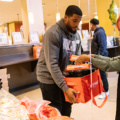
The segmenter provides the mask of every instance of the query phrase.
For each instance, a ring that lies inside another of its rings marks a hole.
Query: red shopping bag
[[[40,54],[40,51],[42,47],[42,45],[35,45],[33,48],[33,56],[34,58],[38,58]]]
[[[96,102],[94,97],[95,97],[100,94],[100,93],[104,91],[104,89],[102,85],[101,77],[99,71],[99,69],[97,70],[96,71],[92,73],[92,85],[91,82],[91,78],[90,74],[83,77],[74,77],[70,78],[66,77],[65,79],[66,83],[69,87],[74,89],[75,90],[80,92],[76,97],[77,102],[86,103],[91,100],[91,89],[92,91],[92,100],[94,104],[95,105],[100,108],[104,105],[107,100],[107,95],[101,106],[97,106]],[[65,100],[69,102],[69,100],[65,94]]]

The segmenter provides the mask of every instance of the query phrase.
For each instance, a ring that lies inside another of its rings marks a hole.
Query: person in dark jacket
[[[63,73],[66,67],[70,62],[69,63],[70,55],[73,54],[80,55],[81,53],[81,44],[80,37],[77,32],[77,29],[82,17],[82,12],[80,8],[74,5],[70,5],[66,10],[64,18],[63,18],[55,24],[49,28],[46,32],[43,37],[43,45],[41,50],[39,59],[37,65],[37,78],[39,82],[40,87],[42,92],[43,99],[46,100],[50,101],[51,103],[50,105],[57,108],[61,113],[62,115],[66,116],[70,116],[71,111],[71,107],[72,103],[76,103],[77,102],[75,97],[76,96],[74,95],[79,93],[73,89],[68,87],[64,79]],[[65,101],[64,92],[66,95],[71,103]]]
[[[108,56],[108,52],[106,48],[107,47],[107,43],[106,36],[104,29],[101,27],[99,27],[99,20],[98,20],[94,18],[93,19],[92,18],[90,22],[91,26],[91,30],[95,32],[94,33],[91,45],[91,53],[94,54],[105,56]],[[107,96],[109,96],[109,87],[107,77],[105,72],[101,70],[100,69],[101,78],[103,83],[103,87],[104,87],[105,92],[102,92],[99,96],[99,99],[104,99],[105,97],[105,93],[106,91]]]

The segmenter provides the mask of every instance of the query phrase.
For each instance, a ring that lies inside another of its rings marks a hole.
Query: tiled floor
[[[98,108],[94,106],[91,102],[91,101],[85,104],[79,103],[80,104],[75,104],[73,105],[71,117],[75,119],[76,120],[115,120],[116,103],[116,99],[117,85],[117,79],[118,75],[114,72],[112,73],[108,73],[108,76],[110,96],[107,101],[107,103],[102,107],[104,108]],[[42,95],[38,85],[35,86],[30,88],[29,88],[19,91],[13,93],[17,98],[21,99],[25,96],[33,100],[39,101],[42,100]],[[96,96],[96,100],[99,106],[101,104],[102,100],[99,100]]]

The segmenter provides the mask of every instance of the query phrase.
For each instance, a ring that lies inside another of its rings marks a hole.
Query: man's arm
[[[112,58],[100,55],[94,55],[94,58],[97,58],[103,60],[108,60],[112,59]]]
[[[65,93],[70,101],[70,102],[75,103],[77,102],[75,98],[75,95],[73,95],[78,93],[78,92],[71,88],[69,88],[66,84],[65,79],[64,81],[64,77],[62,73],[58,64],[59,64],[59,59],[60,55],[59,57],[60,47],[58,39],[60,38],[57,38],[56,33],[50,32],[49,32],[45,34],[44,39],[44,52],[46,64],[49,71],[54,81],[57,85],[57,86],[63,90],[64,93],[65,91]]]
[[[104,57],[100,55],[91,55],[91,63],[96,67],[106,72],[116,71],[120,71],[120,66],[119,68],[120,64],[120,56],[115,57],[111,58]],[[76,62],[74,63],[79,64],[90,61],[90,55],[81,55],[76,61]]]
[[[65,92],[68,88],[68,85],[67,87],[66,83],[64,79],[64,76],[63,76],[59,66],[58,65],[60,55],[59,57],[59,55],[60,47],[58,39],[60,39],[56,37],[55,33],[49,31],[49,32],[46,33],[44,37],[44,52],[46,64],[49,71],[55,83]]]
[[[120,71],[120,66],[119,68],[120,64],[120,56],[114,57],[112,58],[106,57],[99,55],[95,55],[95,56],[91,58],[91,60],[92,64],[102,70],[107,72],[116,71]]]

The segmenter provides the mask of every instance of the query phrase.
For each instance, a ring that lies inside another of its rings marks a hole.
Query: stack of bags
[[[21,101],[21,105],[25,106],[27,110],[28,113],[27,113],[29,117],[30,120],[74,120],[65,116],[61,116],[59,112],[56,108],[49,106],[50,105],[47,105],[51,103],[48,101],[43,100],[39,102],[34,101],[29,99],[30,98],[24,97]]]

